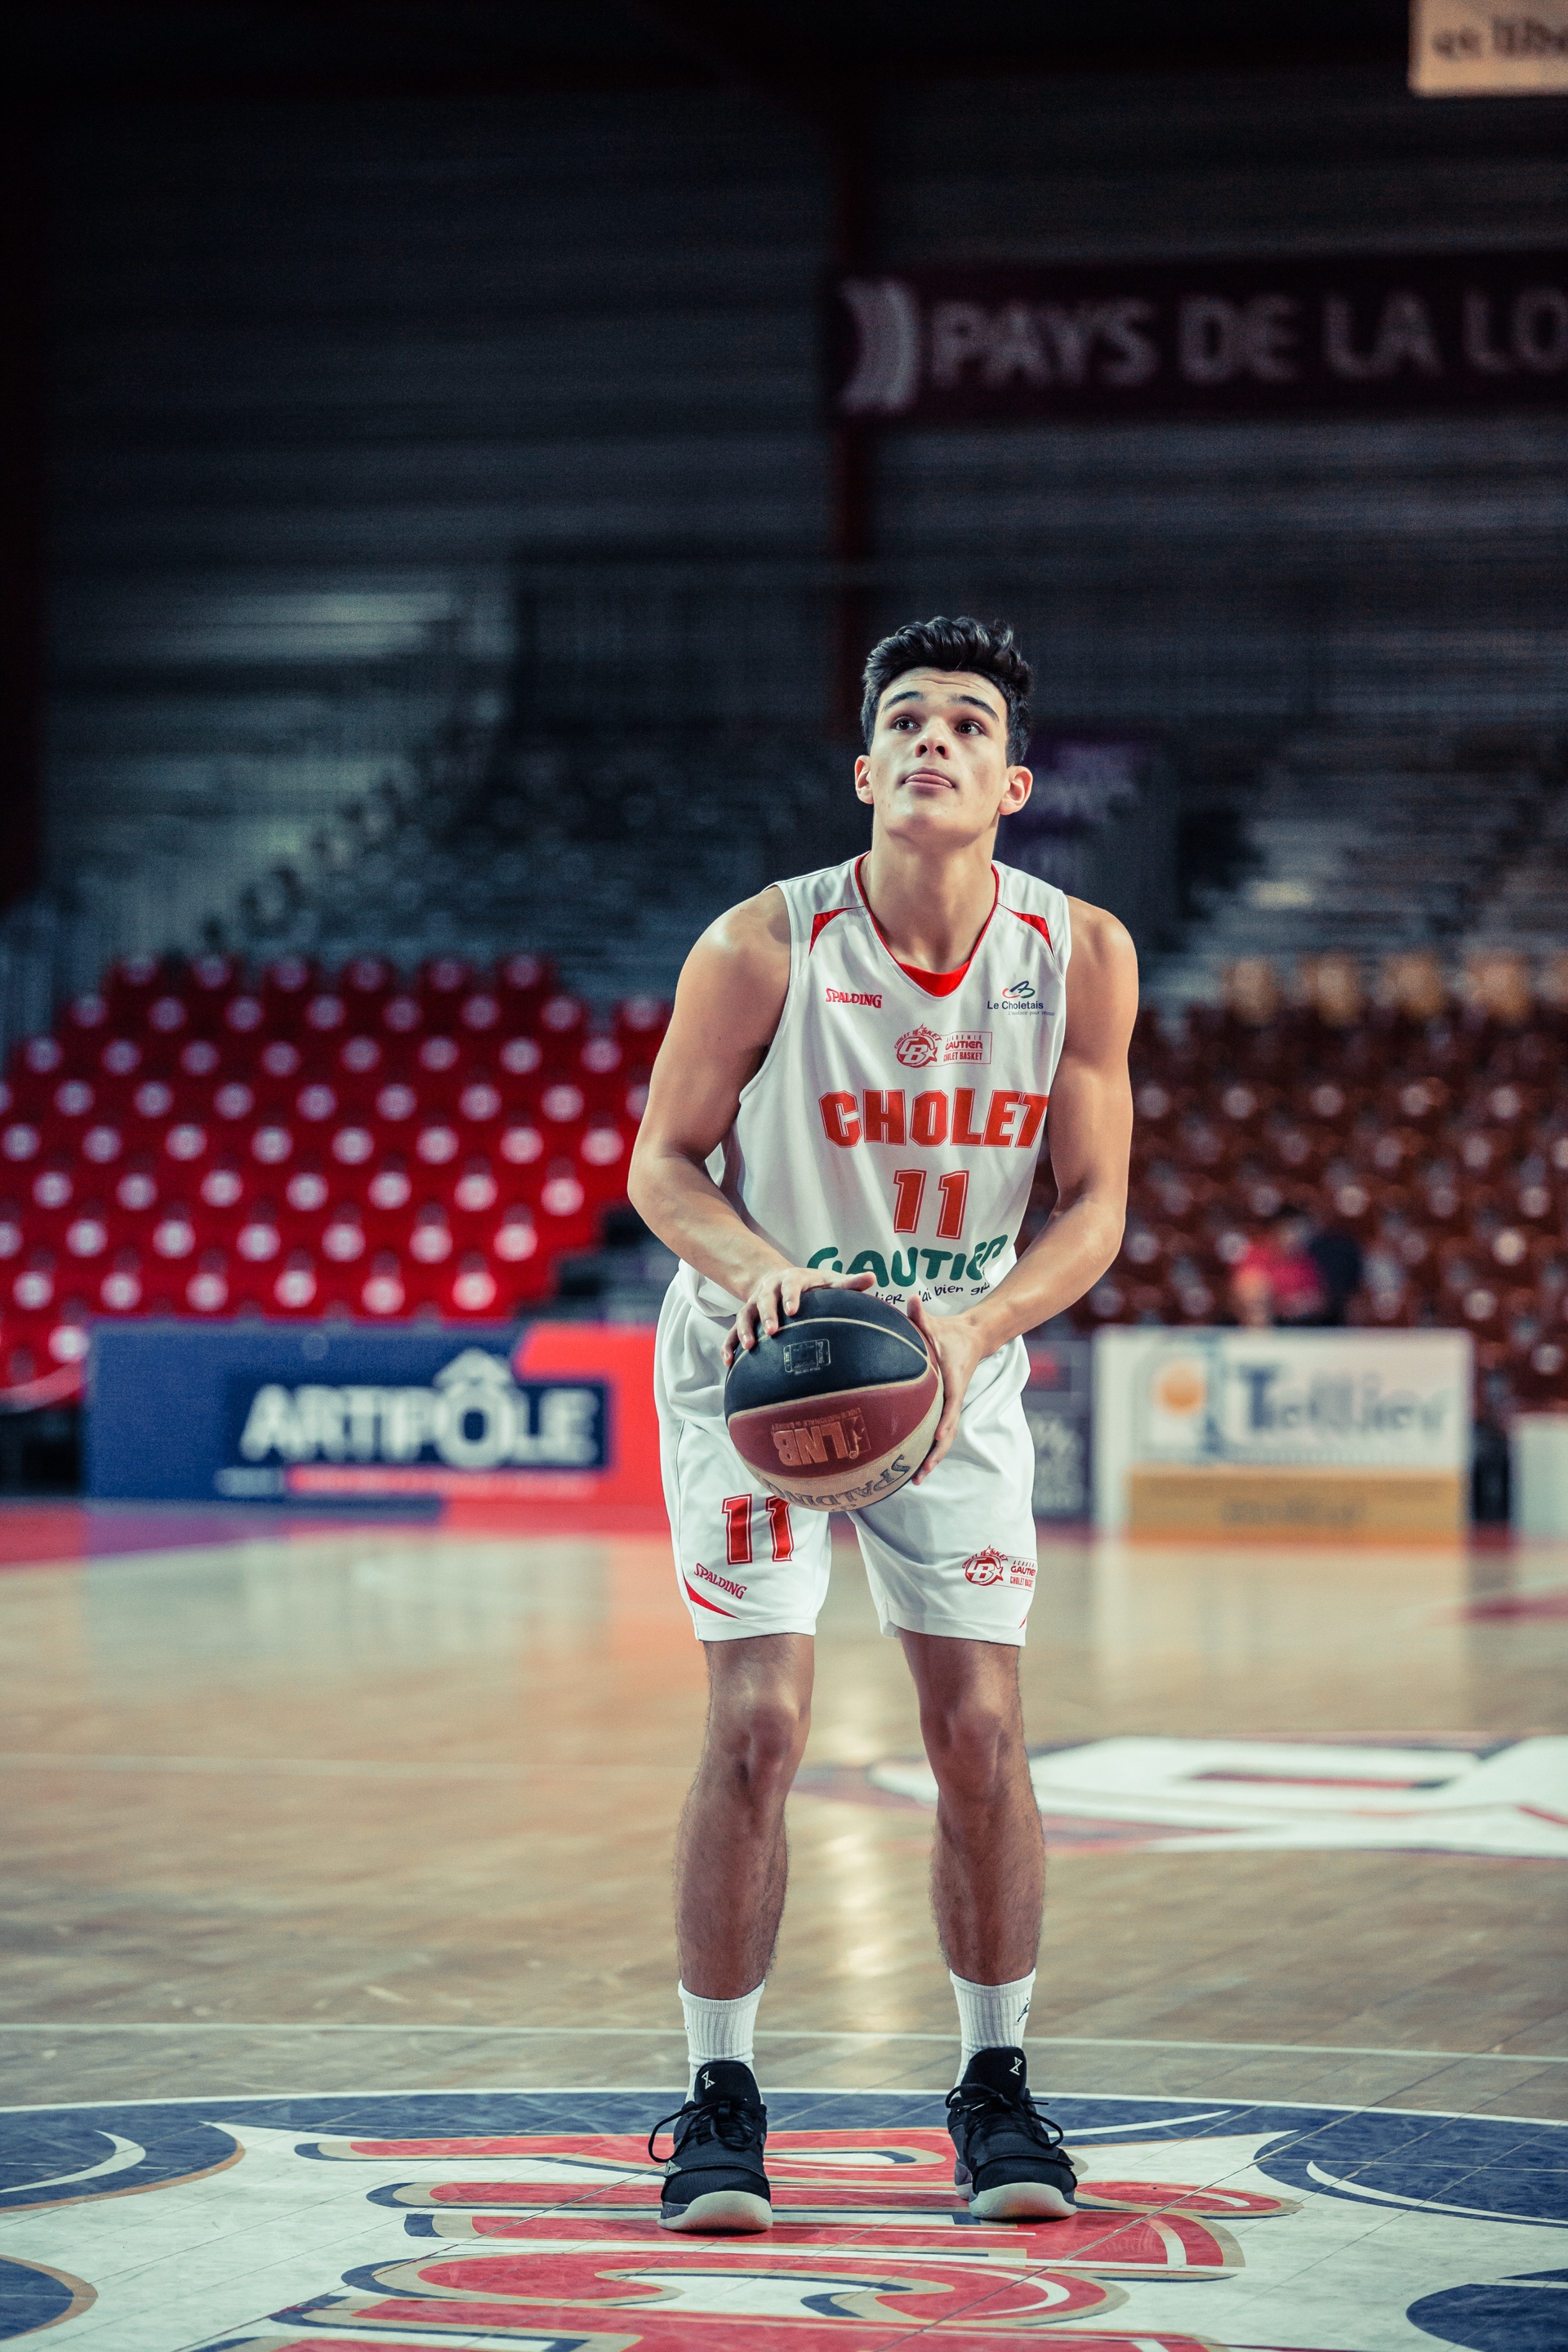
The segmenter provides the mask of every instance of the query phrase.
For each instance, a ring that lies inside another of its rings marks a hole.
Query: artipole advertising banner
[[[1104,1331],[1094,1339],[1095,1517],[1101,1530],[1136,1535],[1370,1540],[1450,1539],[1463,1527],[1471,1446],[1472,1344],[1467,1333],[1135,1328]]]
[[[658,1507],[658,1440],[652,1397],[652,1331],[640,1327],[542,1323],[515,1327],[228,1325],[219,1328],[153,1321],[97,1326],[90,1349],[87,1417],[87,1492],[96,1498],[226,1501],[304,1507],[339,1503],[540,1502]]]

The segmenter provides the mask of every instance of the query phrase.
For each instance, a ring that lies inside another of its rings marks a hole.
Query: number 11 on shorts
[[[725,1523],[726,1561],[729,1566],[751,1565],[752,1559],[752,1525],[754,1497],[748,1494],[724,1498],[721,1506]],[[770,1495],[763,1498],[771,1536],[773,1560],[786,1561],[792,1558],[794,1547],[789,1501],[781,1496]]]

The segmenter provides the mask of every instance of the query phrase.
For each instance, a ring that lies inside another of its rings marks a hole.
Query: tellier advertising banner
[[[651,1422],[651,1334],[631,1327],[530,1325],[521,1339],[514,1327],[222,1326],[154,1322],[97,1327],[90,1357],[87,1423],[88,1493],[96,1497],[304,1505],[348,1501],[658,1501],[657,1433]]]
[[[1102,1530],[1155,1531],[1147,1522],[1163,1512],[1176,1532],[1188,1507],[1223,1533],[1230,1497],[1233,1532],[1397,1533],[1401,1507],[1414,1532],[1436,1532],[1470,1465],[1472,1349],[1467,1333],[1135,1328],[1103,1331],[1094,1339],[1095,1517]]]

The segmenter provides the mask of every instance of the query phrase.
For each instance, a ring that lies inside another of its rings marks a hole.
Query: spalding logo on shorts
[[[773,1426],[771,1433],[780,1463],[792,1469],[835,1461],[858,1462],[870,1447],[863,1414],[858,1408],[849,1408],[832,1417]]]

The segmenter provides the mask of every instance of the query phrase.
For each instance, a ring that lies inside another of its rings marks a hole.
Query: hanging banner
[[[1496,5],[1496,0],[1412,0],[1409,85],[1420,95],[1527,95],[1568,90],[1568,0],[1536,0],[1527,8]]]
[[[1568,405],[1568,247],[1531,251],[1133,263],[920,268],[883,277],[842,278],[832,289],[828,333],[829,404],[837,418],[922,425],[1083,419],[1442,412]]]

